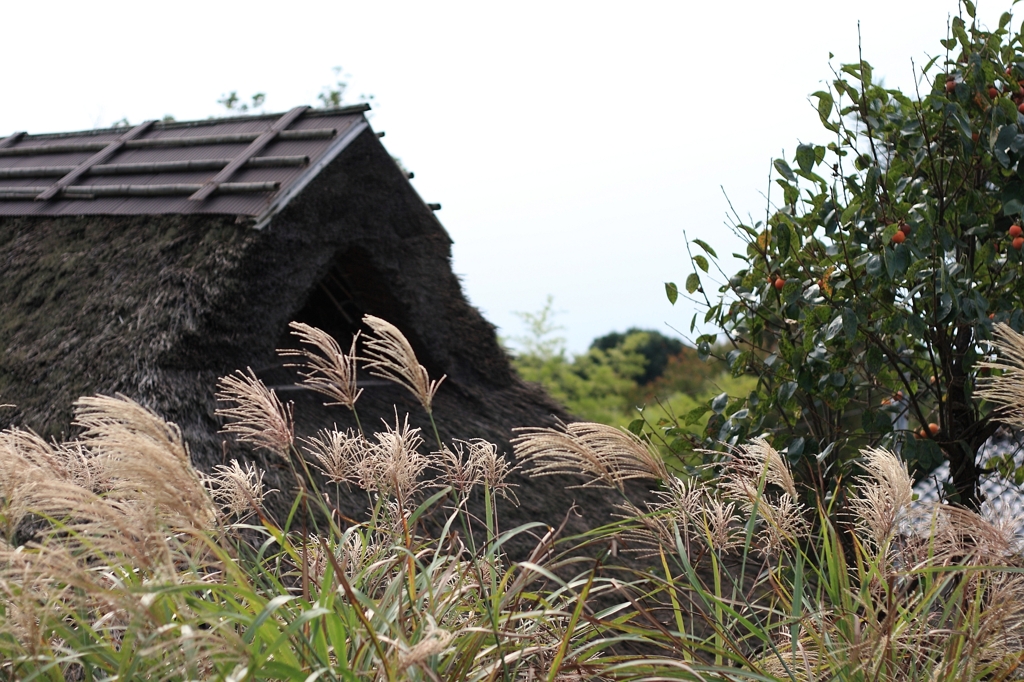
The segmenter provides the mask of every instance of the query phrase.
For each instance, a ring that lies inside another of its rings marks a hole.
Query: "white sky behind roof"
[[[170,114],[182,121],[225,113],[216,100],[233,89],[243,98],[265,91],[267,112],[315,102],[338,64],[349,74],[349,102],[366,92],[375,95],[372,127],[386,132],[385,144],[415,175],[414,185],[426,201],[443,203],[439,217],[455,241],[453,263],[469,298],[507,338],[525,331],[514,311],[538,311],[552,294],[570,351],[580,352],[597,336],[632,326],[686,332],[693,310],[682,301],[672,308],[664,296],[664,281],[683,282],[690,270],[682,235],[704,238],[722,255],[743,249],[727,228],[724,189],[743,218],[764,219],[770,160],[784,151],[790,158],[798,142],[828,142],[808,95],[830,81],[829,52],[834,66],[857,59],[857,21],[861,22],[864,56],[889,86],[912,87],[911,57],[919,66],[940,51],[950,14],[959,11],[954,0],[711,2],[355,2],[8,2],[0,12],[6,35],[0,46],[0,137],[21,130],[38,133],[107,127],[124,116],[133,123]],[[980,1],[979,15],[992,28],[1010,4]]]

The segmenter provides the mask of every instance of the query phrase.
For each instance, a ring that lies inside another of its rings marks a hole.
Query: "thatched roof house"
[[[216,378],[247,366],[294,403],[298,432],[307,435],[326,425],[351,426],[347,410],[322,406],[320,395],[292,388],[293,372],[274,351],[292,343],[286,325],[296,319],[328,330],[345,348],[365,312],[387,319],[403,330],[433,377],[449,376],[436,398],[435,412],[442,437],[483,437],[506,446],[513,426],[547,424],[562,411],[544,393],[518,379],[490,324],[466,300],[450,265],[450,237],[370,128],[360,106],[322,111],[301,107],[284,114],[169,123],[150,122],[134,127],[48,135],[17,134],[0,140],[0,402],[15,405],[0,412],[4,425],[19,424],[55,438],[71,430],[71,403],[81,395],[123,393],[181,426],[198,466],[208,468],[234,456],[264,458],[220,435],[214,395]],[[587,491],[564,492],[566,480],[546,479],[526,485],[521,479],[522,518],[552,517],[574,497],[588,507],[608,509],[602,495]],[[399,388],[376,380],[359,401],[364,423],[394,416],[394,405],[422,427],[426,420],[416,401]]]

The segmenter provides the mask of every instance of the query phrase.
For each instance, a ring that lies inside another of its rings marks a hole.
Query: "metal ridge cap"
[[[199,127],[224,123],[232,123],[259,120],[275,120],[279,119],[289,112],[281,112],[277,113],[270,113],[225,117],[212,117],[205,119],[190,121],[157,122],[153,127],[161,130]],[[309,107],[300,118],[316,118],[328,116],[362,113],[371,109],[369,104],[362,103],[358,104],[326,109]]]
[[[315,164],[309,165],[304,172],[274,198],[263,212],[254,217],[253,229],[261,230],[267,226],[276,214],[286,207],[304,188],[354,140],[366,130],[372,130],[368,122],[363,118],[354,124],[331,144]]]
[[[261,114],[224,117],[217,117],[188,121],[178,121],[168,122],[158,121],[152,125],[151,130],[162,130],[182,128],[190,128],[229,123],[261,120],[280,119],[286,112],[281,113]],[[19,140],[19,144],[31,139],[60,139],[76,137],[88,137],[127,131],[130,127],[121,126],[78,131],[26,134]],[[301,118],[318,118],[331,116],[362,113],[370,110],[371,106],[367,103],[330,108],[308,108]]]

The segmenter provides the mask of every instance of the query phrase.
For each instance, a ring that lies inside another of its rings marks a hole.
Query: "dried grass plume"
[[[284,407],[274,391],[266,387],[249,367],[247,374],[240,371],[221,378],[218,382],[217,401],[233,403],[232,407],[221,408],[216,411],[217,415],[227,420],[222,432],[235,434],[239,441],[251,443],[258,448],[265,448],[287,460],[294,438],[294,424],[291,403]]]
[[[909,508],[913,498],[913,481],[909,474],[905,463],[896,454],[883,449],[869,448],[862,451],[862,465],[867,475],[861,477],[858,495],[851,500],[851,507],[858,520],[859,527],[879,546],[896,531],[903,512]]]
[[[624,481],[638,478],[660,480],[667,480],[669,475],[662,459],[653,446],[626,431],[607,425],[585,422],[577,422],[556,428],[534,428],[516,429],[521,433],[512,440],[517,459],[530,467],[528,474],[535,476],[566,474],[582,475],[590,479],[580,487],[593,486],[615,488],[622,491]]]
[[[356,349],[359,332],[354,335],[348,354],[344,353],[334,338],[324,331],[306,324],[292,321],[290,325],[292,332],[302,343],[312,346],[315,350],[297,349],[282,349],[277,352],[284,357],[302,357],[305,362],[286,365],[299,368],[303,385],[332,399],[327,405],[341,405],[353,410],[363,390],[357,388],[356,379],[357,362]]]
[[[1019,334],[1004,323],[997,323],[994,329],[996,339],[992,342],[998,353],[1000,360],[995,362],[988,361],[979,363],[980,367],[1000,371],[1000,376],[979,377],[974,396],[993,402],[1001,408],[1000,416],[1003,421],[1017,429],[1024,429],[1024,335]]]
[[[428,413],[432,413],[432,400],[438,388],[446,376],[432,382],[425,367],[419,363],[410,343],[398,328],[383,319],[370,315],[364,315],[363,322],[369,326],[373,333],[366,336],[365,345],[366,362],[365,367],[375,376],[395,382],[403,386],[417,398]]]

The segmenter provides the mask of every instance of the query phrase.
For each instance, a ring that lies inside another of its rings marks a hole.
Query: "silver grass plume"
[[[743,544],[743,537],[741,519],[737,512],[736,504],[714,497],[708,497],[703,510],[704,533],[705,538],[711,548],[721,553],[725,553]]]
[[[804,516],[806,509],[798,500],[796,488],[788,465],[777,451],[764,439],[756,438],[733,449],[720,488],[725,495],[735,500],[743,510],[758,515],[762,527],[758,536],[768,553],[778,553],[796,538],[805,535],[810,528]],[[770,484],[782,490],[781,494],[767,488],[766,484]]]
[[[275,490],[266,490],[263,483],[264,472],[250,462],[243,468],[236,459],[232,459],[230,465],[218,465],[213,468],[213,474],[205,478],[205,483],[214,501],[226,509],[228,513],[241,519],[262,510],[265,496]]]
[[[255,375],[250,367],[247,374],[240,371],[219,379],[216,397],[219,402],[233,403],[233,406],[216,410],[217,415],[227,420],[222,432],[235,434],[239,441],[251,443],[258,448],[264,448],[285,459],[289,459],[289,452],[294,440],[294,426],[291,403],[284,407],[273,389],[268,389]]]
[[[507,476],[511,473],[512,469],[504,456],[498,453],[496,445],[486,440],[477,438],[466,441],[456,441],[457,446],[461,442],[468,449],[469,459],[474,467],[481,473],[482,482],[506,499],[513,499],[518,505],[518,500],[511,488],[512,484],[506,482]]]
[[[626,431],[606,425],[586,422],[562,424],[560,429],[550,428],[532,428],[516,429],[521,433],[512,440],[517,459],[532,467],[527,473],[533,476],[564,474],[580,474],[590,479],[580,487],[608,487],[624,491],[624,481],[636,478],[666,480],[669,476],[661,457],[651,445]]]
[[[362,436],[352,431],[338,431],[336,428],[332,430],[324,429],[318,432],[316,436],[303,439],[303,449],[309,454],[313,455],[316,461],[314,464],[326,477],[330,482],[337,483],[358,483],[358,466],[364,457],[368,448],[373,447]]]
[[[773,484],[779,487],[793,499],[798,497],[790,469],[777,451],[764,438],[755,438],[749,442],[734,449],[729,464],[729,469],[735,474],[754,481],[756,485],[763,476],[767,483]]]
[[[420,639],[415,645],[409,647],[398,644],[399,653],[398,662],[399,671],[404,671],[411,667],[419,666],[427,662],[430,657],[440,654],[447,650],[454,636],[451,632],[438,627],[432,616],[428,614],[426,618],[427,622]]]
[[[977,387],[974,393],[975,397],[991,401],[1001,407],[1001,419],[1018,430],[1024,428],[1024,335],[1018,334],[1004,323],[997,323],[994,329],[996,339],[992,343],[997,350],[1000,359],[996,362],[988,361],[979,363],[979,367],[1002,371],[1001,376],[981,377],[977,380]]]
[[[860,529],[879,546],[896,532],[903,513],[908,510],[913,499],[913,482],[904,463],[892,452],[877,448],[869,448],[862,451],[862,465],[867,475],[860,477],[858,495],[851,500],[850,506],[857,517]]]
[[[189,525],[209,529],[216,518],[212,503],[200,478],[191,465],[189,454],[178,427],[126,397],[93,396],[80,398],[75,404],[76,410],[74,423],[84,429],[80,439],[97,459],[98,468],[111,495],[126,500],[136,500],[159,511],[168,520],[187,521]]]
[[[680,478],[672,476],[664,480],[664,489],[654,491],[654,500],[645,503],[646,511],[642,510],[629,501],[619,505],[623,518],[632,519],[640,523],[637,527],[625,530],[626,545],[634,547],[631,551],[642,557],[657,556],[660,546],[675,552],[677,530],[684,544],[702,524],[707,492],[697,477]]]
[[[356,402],[362,393],[362,389],[357,388],[356,379],[357,362],[356,347],[359,331],[353,336],[349,353],[344,353],[334,338],[322,330],[303,323],[292,321],[290,325],[292,332],[302,343],[314,347],[315,351],[303,349],[281,349],[277,352],[284,357],[299,357],[305,359],[302,363],[285,365],[300,368],[299,373],[303,378],[301,384],[332,399],[327,405],[341,405],[353,411]]]
[[[394,429],[385,421],[385,430],[374,434],[377,443],[369,442],[356,465],[355,475],[359,486],[365,490],[391,494],[406,499],[420,489],[423,484],[419,479],[429,462],[418,450],[423,442],[418,428],[410,428],[407,414],[403,423],[399,422],[397,415]]]
[[[440,486],[448,485],[461,494],[467,494],[477,485],[482,482],[482,474],[472,457],[468,456],[460,442],[456,441],[450,448],[447,444],[442,444],[442,450],[431,454],[442,472],[438,482]]]
[[[366,336],[364,343],[366,368],[375,376],[389,380],[402,385],[416,397],[428,413],[432,413],[432,400],[438,388],[446,376],[432,382],[425,367],[419,363],[410,343],[398,328],[383,319],[370,315],[364,315],[363,322],[370,327],[373,333]]]
[[[466,494],[475,486],[484,482],[494,491],[506,498],[516,499],[506,479],[511,470],[506,459],[497,452],[497,446],[483,439],[462,440],[454,439],[451,449],[443,443],[441,451],[432,453],[435,462],[441,469],[440,483],[451,487],[462,494]]]

